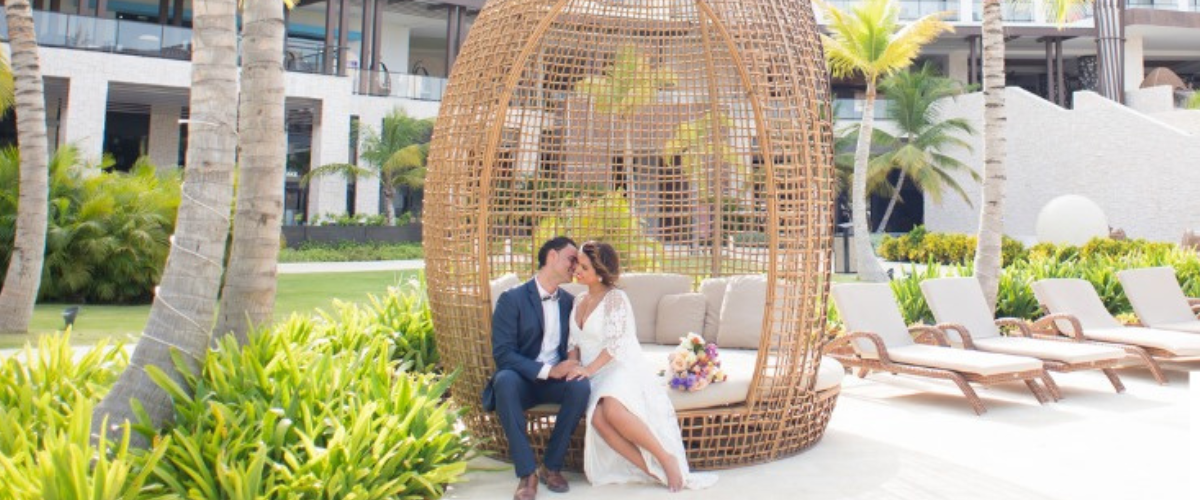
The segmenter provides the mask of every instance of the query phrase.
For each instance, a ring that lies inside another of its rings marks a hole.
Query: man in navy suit
[[[574,297],[558,286],[570,282],[575,267],[577,247],[570,238],[557,237],[544,243],[538,254],[538,271],[531,281],[500,294],[493,317],[492,328],[493,355],[497,370],[483,392],[483,406],[486,411],[496,410],[507,438],[516,473],[520,479],[514,500],[535,500],[539,478],[551,491],[564,492],[570,488],[561,473],[571,435],[585,413],[590,395],[590,385],[587,379],[567,380],[568,375],[579,365],[567,357],[568,323]],[[543,460],[543,467],[538,468],[526,431],[525,410],[542,403],[556,403],[561,406]]]

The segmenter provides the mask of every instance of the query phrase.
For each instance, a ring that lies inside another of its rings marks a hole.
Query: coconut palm
[[[43,268],[48,217],[49,175],[44,90],[30,0],[9,0],[5,6],[13,65],[11,87],[0,88],[0,92],[7,91],[13,98],[0,98],[5,104],[12,103],[16,106],[18,143],[20,154],[20,184],[14,244],[0,296],[0,332],[24,333],[28,330],[39,288]]]
[[[1005,162],[1006,146],[1006,115],[1004,91],[1006,85],[1004,72],[1005,54],[1002,12],[1002,0],[983,0],[983,22],[982,29],[983,57],[982,61],[984,106],[984,165],[980,219],[974,263],[974,274],[979,280],[989,305],[994,309],[997,296],[1002,263],[1001,246],[1003,231],[1003,209],[1005,182],[1007,177]],[[1091,0],[1048,0],[1047,9],[1059,27],[1075,12],[1091,2]]]
[[[677,77],[671,69],[653,66],[650,59],[633,46],[625,46],[618,49],[612,63],[604,70],[603,75],[587,77],[575,83],[574,90],[588,97],[597,112],[609,115],[614,122],[610,130],[623,130],[624,134],[621,167],[626,177],[627,189],[632,197],[631,204],[634,214],[645,215],[641,192],[638,186],[640,174],[635,171],[633,136],[635,129],[633,118],[640,109],[657,101],[658,93],[677,84]]]
[[[425,165],[433,128],[433,119],[419,119],[411,117],[402,109],[396,109],[384,118],[381,133],[369,127],[364,127],[361,156],[367,165],[356,165],[344,163],[329,164],[313,169],[301,179],[304,184],[316,177],[327,175],[342,175],[350,179],[357,177],[379,177],[385,208],[385,218],[387,225],[393,225],[395,218],[394,201],[400,187],[419,189],[423,187],[426,173]]]
[[[975,132],[969,122],[961,118],[938,120],[943,99],[963,94],[965,88],[961,83],[939,75],[932,65],[926,64],[918,72],[906,71],[894,74],[883,81],[881,87],[888,98],[890,115],[898,132],[894,135],[877,129],[875,140],[888,149],[872,161],[869,169],[870,177],[885,185],[887,176],[893,171],[900,171],[896,185],[891,187],[891,199],[875,231],[880,232],[886,227],[906,180],[911,179],[924,193],[928,193],[935,203],[940,203],[943,193],[948,190],[955,192],[970,205],[969,196],[955,179],[954,173],[965,172],[978,183],[980,176],[963,162],[947,154],[948,149],[956,148],[971,151],[972,147],[960,134],[970,136]]]
[[[237,129],[238,79],[237,59],[236,0],[197,0],[194,4],[193,40],[189,132],[186,168],[176,227],[161,282],[152,305],[147,325],[133,352],[129,365],[93,413],[93,429],[105,434],[125,422],[134,420],[133,399],[143,409],[151,425],[159,427],[174,416],[172,398],[148,374],[158,369],[169,375],[180,387],[187,388],[182,371],[195,371],[207,355],[222,274],[226,243],[229,234]],[[176,354],[184,365],[177,370],[172,359]],[[107,421],[111,427],[104,429],[101,424]]]
[[[247,333],[253,326],[267,324],[272,320],[276,291],[276,278],[283,210],[283,189],[286,163],[285,106],[285,86],[283,66],[284,42],[284,4],[273,1],[243,3],[242,71],[239,128],[240,158],[236,208],[229,262],[221,295],[216,334],[233,334],[243,345],[247,340]]]
[[[858,137],[852,182],[852,219],[856,249],[856,259],[859,279],[866,281],[886,281],[887,277],[878,261],[870,244],[866,213],[868,162],[871,146],[874,109],[878,80],[909,66],[924,46],[938,37],[941,33],[953,31],[952,27],[941,19],[946,13],[925,16],[902,27],[899,21],[899,8],[890,0],[867,0],[852,7],[849,14],[826,2],[817,0],[827,20],[830,35],[821,35],[832,76],[842,78],[862,75],[867,86],[860,133]]]

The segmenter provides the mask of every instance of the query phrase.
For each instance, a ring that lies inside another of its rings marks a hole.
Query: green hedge
[[[189,396],[153,367],[149,372],[176,400],[175,425],[157,434],[139,425],[138,431],[153,434],[151,451],[127,450],[123,441],[100,443],[98,447],[89,442],[91,409],[113,383],[127,362],[122,346],[99,345],[76,359],[66,336],[45,337],[37,351],[6,359],[0,370],[0,479],[11,498],[34,500],[46,498],[342,499],[439,498],[464,473],[470,453],[469,438],[458,423],[459,413],[444,396],[454,376],[439,375],[427,304],[418,283],[372,298],[370,305],[337,304],[332,313],[293,317],[269,330],[253,335],[248,345],[239,348],[229,337],[206,358],[201,374],[187,379],[194,392]]]
[[[897,237],[885,235],[880,243],[878,253],[885,260],[896,262],[936,263],[947,265],[969,264],[974,258],[977,239],[972,235],[956,233],[928,233],[923,226],[918,226],[907,234]],[[1027,252],[1020,242],[1007,236],[1002,236],[1002,259],[1005,265],[1025,258]]]
[[[280,252],[279,262],[284,263],[307,262],[345,262],[423,259],[424,255],[422,243],[418,242],[406,243],[365,243],[349,242],[325,243],[305,242],[297,249],[282,248]]]

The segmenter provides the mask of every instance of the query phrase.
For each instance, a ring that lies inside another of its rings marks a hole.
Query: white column
[[[1035,23],[1042,24],[1056,21],[1053,19],[1047,19],[1046,5],[1044,0],[1034,0],[1030,3],[1028,2],[1013,6],[1016,8],[1033,8],[1033,19]]]
[[[149,128],[148,149],[148,154],[152,162],[160,168],[179,165],[180,129],[181,107],[168,105],[153,105],[151,111]]]
[[[323,99],[320,107],[319,116],[314,117],[311,158],[311,169],[333,163],[347,163],[349,154],[348,144],[350,119],[348,109],[348,95],[336,95],[330,94]],[[331,175],[316,178],[309,185],[308,211],[307,218],[312,221],[319,215],[346,213],[346,181],[342,176]]]
[[[973,0],[959,0],[959,21],[963,23],[974,23],[973,11],[974,9],[974,4]]]
[[[1127,91],[1139,88],[1145,76],[1143,44],[1143,37],[1140,35],[1128,34],[1125,41],[1124,68],[1124,72],[1125,88]]]
[[[390,107],[378,104],[381,99],[370,97],[357,97],[356,105],[359,117],[360,139],[369,130],[380,133],[384,116],[391,111]],[[382,213],[379,208],[380,198],[380,185],[378,177],[360,177],[357,184],[355,206],[356,213],[368,215]],[[366,162],[361,156],[362,151],[360,146],[358,164],[365,166]]]
[[[64,142],[78,147],[81,161],[92,163],[98,163],[102,157],[105,125],[108,83],[106,79],[88,75],[85,71],[70,77],[67,103],[62,118],[62,136]]]
[[[969,81],[969,66],[968,62],[969,54],[968,50],[957,50],[948,53],[947,72],[947,76],[964,84]]]

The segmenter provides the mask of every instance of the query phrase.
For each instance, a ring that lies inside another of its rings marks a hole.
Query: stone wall
[[[1178,242],[1186,229],[1200,229],[1200,135],[1115,103],[1088,91],[1075,93],[1075,110],[1065,110],[1019,88],[1007,89],[1008,128],[1008,180],[1005,205],[1005,233],[1028,242],[1034,240],[1036,216],[1043,205],[1061,194],[1078,194],[1092,199],[1105,211],[1111,226],[1124,229],[1129,237]],[[977,232],[980,186],[969,179],[960,179],[973,201],[970,207],[957,197],[947,196],[939,207],[927,197],[925,220],[930,231]],[[982,93],[974,93],[946,103],[945,116],[968,118],[981,132],[973,140],[975,153],[953,152],[982,173]],[[1200,110],[1167,114],[1172,122],[1195,123]]]

